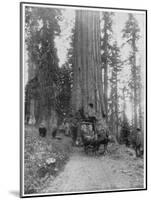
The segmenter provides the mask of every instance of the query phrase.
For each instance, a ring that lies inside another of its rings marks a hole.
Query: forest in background
[[[55,38],[61,34],[60,23],[62,19],[64,10],[55,8],[26,7],[25,18],[25,41],[28,60],[28,81],[25,87],[25,122],[31,124],[39,124],[44,120],[47,124],[50,132],[64,120],[74,115],[78,110],[82,108],[85,114],[88,112],[88,106],[91,102],[94,106],[95,114],[99,120],[106,124],[114,135],[118,135],[119,129],[123,126],[127,126],[131,128],[139,128],[144,130],[144,107],[142,99],[144,91],[144,81],[142,78],[142,69],[144,68],[139,58],[138,43],[141,36],[140,32],[140,28],[134,14],[128,13],[128,18],[122,29],[122,46],[118,46],[118,43],[113,35],[114,12],[105,12],[78,10],[75,11],[75,18],[74,25],[72,29],[72,34],[69,35],[71,43],[68,49],[66,62],[61,66],[59,66],[59,59],[55,42]],[[129,72],[129,78],[124,82],[121,77],[124,72],[126,67]],[[122,58],[122,49],[126,45],[128,46],[127,59]],[[129,106],[132,114],[127,116],[126,110]]]

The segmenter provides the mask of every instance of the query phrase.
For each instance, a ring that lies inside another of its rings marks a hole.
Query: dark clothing
[[[56,127],[52,132],[52,137],[55,138],[57,134],[58,129]]]
[[[71,127],[71,132],[74,145],[75,144],[77,139],[78,133],[78,127],[73,125]]]
[[[45,127],[39,127],[39,134],[41,137],[45,137],[46,135],[47,130],[46,129]]]

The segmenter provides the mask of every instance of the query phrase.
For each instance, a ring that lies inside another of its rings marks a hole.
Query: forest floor
[[[86,155],[84,152],[82,147],[75,147],[71,156],[70,159],[65,166],[64,170],[51,182],[49,182],[47,186],[40,193],[56,193],[77,192],[105,191],[110,190],[137,189],[144,188],[144,163],[143,158],[136,158],[135,153],[132,149],[125,147],[125,145],[120,145],[110,144],[108,149],[111,152],[104,156],[102,155],[98,156],[92,155]]]
[[[25,127],[24,149],[24,190],[25,194],[30,194],[39,193],[42,189],[46,187],[49,182],[54,180],[54,179],[59,173],[59,172],[63,170],[63,168],[69,159],[70,155],[72,151],[72,141],[70,137],[67,137],[62,134],[58,138],[54,139],[49,135],[49,132],[46,137],[40,137],[39,134],[38,129],[33,126],[29,125]]]
[[[37,128],[30,126],[25,126],[25,143],[24,166],[24,182],[25,194],[44,193],[55,193],[78,192],[105,191],[109,190],[130,189],[136,189],[144,187],[144,163],[143,158],[136,158],[134,150],[133,150],[122,145],[111,143],[107,146],[109,151],[106,155],[94,155],[93,153],[89,153],[88,155],[84,152],[83,147],[72,147],[72,141],[70,137],[63,136],[64,134],[59,135],[59,139],[53,139],[48,135],[47,137],[43,138],[39,136]],[[47,161],[55,159],[55,165],[48,165]]]

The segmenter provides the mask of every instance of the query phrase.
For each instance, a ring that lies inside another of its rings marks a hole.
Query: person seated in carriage
[[[91,102],[88,106],[87,119],[88,122],[92,123],[92,130],[95,134],[96,130],[96,120],[97,122],[96,114],[94,108],[94,106]]]

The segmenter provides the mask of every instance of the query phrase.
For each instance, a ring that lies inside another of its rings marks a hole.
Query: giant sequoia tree
[[[72,102],[73,112],[75,112],[82,108],[85,114],[88,112],[88,105],[93,104],[96,115],[101,121],[105,115],[105,111],[103,99],[102,76],[102,71],[100,51],[100,17],[99,12],[95,11],[90,11],[80,10],[76,12],[75,30],[74,47],[74,61],[73,72],[74,76],[73,79]]]

